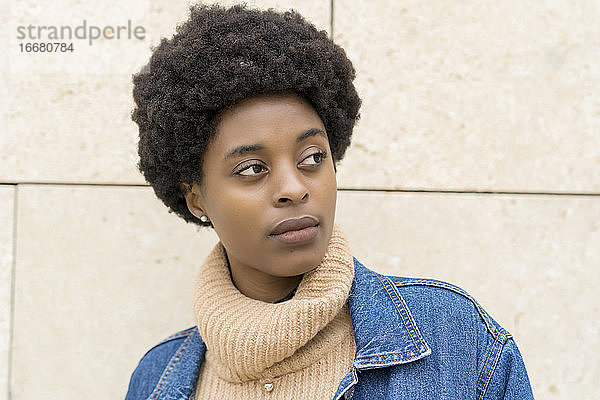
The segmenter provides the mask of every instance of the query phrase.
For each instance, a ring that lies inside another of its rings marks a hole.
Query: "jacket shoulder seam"
[[[508,339],[507,335],[500,335],[500,337],[496,337],[494,342],[486,358],[486,360],[476,383],[477,400],[483,399],[487,390],[489,383],[498,364],[504,345]]]
[[[144,355],[142,358],[144,357],[154,350],[162,345],[171,341],[181,339],[185,339],[189,337],[193,333],[196,328],[196,326],[194,326],[181,331],[175,333],[165,338],[151,347]]]
[[[186,353],[190,343],[190,335],[187,335],[187,337],[183,344],[179,347],[175,353],[171,358],[168,364],[150,396],[149,395],[149,399],[157,399],[163,390],[166,384],[167,380],[171,373],[179,363],[185,353]]]
[[[177,332],[165,338],[158,343],[155,347],[172,340],[183,338],[187,337],[192,334],[195,329],[196,331],[196,326],[194,326]]]
[[[463,289],[459,287],[449,283],[432,279],[410,279],[393,277],[392,278],[401,279],[394,282],[397,287],[414,286],[424,286],[442,288],[458,294],[469,300],[474,306],[483,320],[487,330],[491,333],[495,340],[501,340],[502,345],[506,340],[512,336],[509,332],[502,327],[494,323],[489,315],[477,301],[467,292]]]

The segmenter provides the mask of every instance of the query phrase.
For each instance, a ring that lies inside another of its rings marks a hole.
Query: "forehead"
[[[250,144],[274,138],[285,139],[288,135],[290,139],[295,139],[297,135],[311,128],[318,128],[324,131],[325,129],[319,116],[309,103],[300,97],[293,95],[273,95],[259,96],[244,100],[233,107],[223,112],[216,128],[216,135],[214,144],[218,147],[228,147],[232,145],[245,143]]]

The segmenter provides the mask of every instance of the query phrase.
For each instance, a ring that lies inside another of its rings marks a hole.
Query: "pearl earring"
[[[209,219],[208,218],[206,215],[202,215],[200,218],[201,221],[205,223],[208,222]]]

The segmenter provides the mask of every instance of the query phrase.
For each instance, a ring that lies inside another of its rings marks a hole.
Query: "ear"
[[[199,185],[195,183],[191,184],[184,183],[180,183],[180,187],[184,195],[188,209],[195,216],[200,219],[201,216],[206,215],[201,191]]]

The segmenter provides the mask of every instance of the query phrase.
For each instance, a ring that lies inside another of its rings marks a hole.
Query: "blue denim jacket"
[[[382,399],[534,399],[529,380],[521,355],[511,335],[490,317],[473,298],[460,288],[440,281],[386,276],[373,272],[354,259],[355,276],[348,300],[356,344],[356,352],[352,369],[341,381],[334,398],[359,400]],[[139,363],[132,375],[126,400],[188,400],[193,399],[200,366],[207,348],[194,327],[175,334],[149,350]]]

